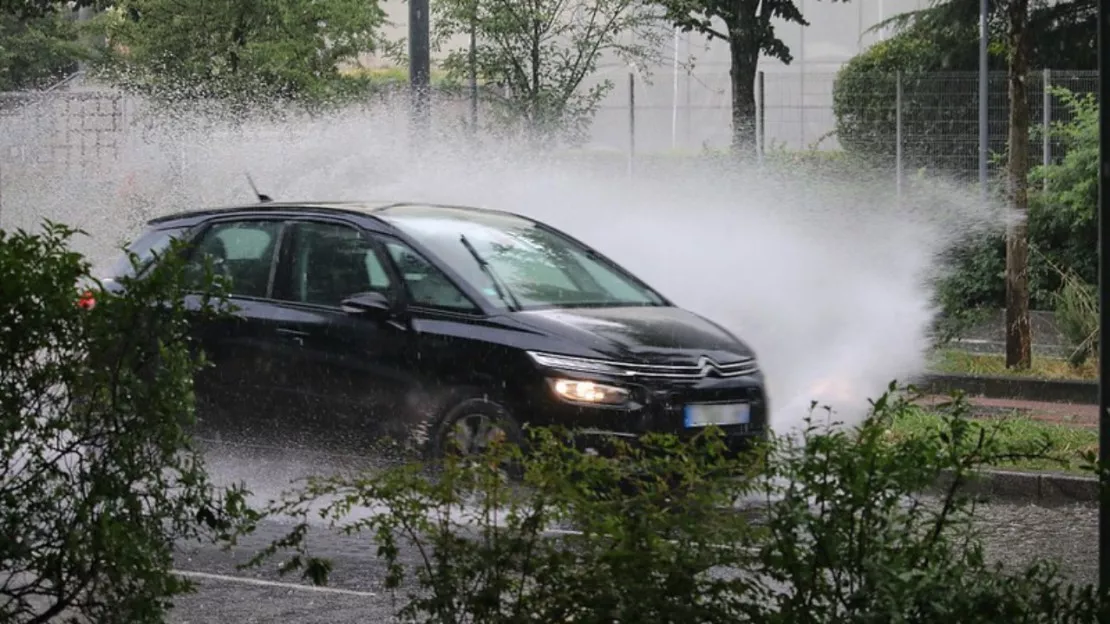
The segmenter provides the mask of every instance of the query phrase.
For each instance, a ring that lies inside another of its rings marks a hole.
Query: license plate
[[[711,425],[722,426],[750,424],[750,404],[744,403],[724,403],[722,404],[696,404],[686,405],[684,409],[684,423],[687,428],[706,427]]]

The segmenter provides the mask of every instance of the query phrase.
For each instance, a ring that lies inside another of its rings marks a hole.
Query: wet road
[[[179,599],[171,621],[181,623],[322,622],[337,624],[351,622],[387,622],[393,610],[390,595],[379,586],[385,570],[377,560],[369,540],[330,534],[323,530],[312,533],[311,542],[314,552],[332,559],[335,565],[328,591],[296,586],[298,579],[278,576],[275,561],[264,570],[238,571],[235,567],[287,527],[269,523],[235,552],[227,553],[211,548],[194,549],[178,558],[177,567],[186,572],[200,572],[198,593]],[[990,555],[1008,564],[1020,565],[1037,556],[1050,557],[1060,562],[1064,574],[1079,582],[1095,582],[1097,577],[1097,510],[1093,507],[1044,508],[1026,505],[993,504],[982,507],[982,523]],[[417,552],[405,552],[404,557],[413,564],[419,560]],[[245,583],[226,576],[250,580]]]
[[[294,578],[280,576],[275,570],[281,559],[272,561],[262,570],[239,571],[235,567],[290,527],[270,522],[230,553],[211,547],[188,547],[177,559],[176,568],[190,574],[199,586],[198,593],[178,599],[171,621],[182,624],[276,622],[326,622],[330,624],[389,621],[394,608],[390,595],[380,585],[385,572],[368,538],[341,536],[322,528],[311,531],[309,541],[314,553],[332,559],[334,566],[330,587],[316,590]],[[990,556],[1009,565],[1021,565],[1038,556],[1058,560],[1062,572],[1075,581],[1087,583],[1097,581],[1097,510],[1094,506],[1040,507],[1022,504],[994,503],[980,506],[980,524]],[[276,455],[244,462],[241,448],[235,460],[212,461],[213,471],[227,479],[244,480],[253,485],[267,479],[262,496],[275,496],[291,478],[340,467],[321,458],[297,454],[296,461]],[[418,563],[417,551],[403,552],[406,562]]]

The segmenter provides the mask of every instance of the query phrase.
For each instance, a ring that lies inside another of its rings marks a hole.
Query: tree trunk
[[[734,155],[745,157],[754,157],[756,153],[756,118],[755,83],[759,53],[758,39],[741,27],[730,28],[730,77],[732,97],[732,138],[731,145]]]
[[[1028,27],[1028,0],[1009,0],[1007,9],[1009,25],[1009,103],[1010,109],[1008,151],[1008,176],[1007,193],[1015,221],[1008,227],[1006,253],[1006,366],[1010,368],[1027,369],[1031,366],[1031,329],[1029,313],[1028,246],[1027,230],[1030,114],[1027,87],[1029,68],[1030,46]]]

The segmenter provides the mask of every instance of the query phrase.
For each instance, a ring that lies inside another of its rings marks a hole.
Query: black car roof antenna
[[[245,175],[248,181],[248,182],[260,203],[265,203],[273,201],[271,197],[267,195],[260,193],[251,176],[249,172],[245,172]]]

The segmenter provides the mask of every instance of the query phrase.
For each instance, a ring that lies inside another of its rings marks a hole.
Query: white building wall
[[[927,7],[927,0],[861,0],[857,2],[797,0],[811,26],[778,23],[776,30],[795,57],[790,66],[769,58],[761,59],[759,69],[766,73],[764,99],[767,143],[799,148],[819,143],[824,148],[836,147],[835,137],[826,136],[833,130],[832,87],[835,74],[842,64],[880,39],[883,33],[867,32],[871,27],[896,14]],[[666,50],[666,62],[652,69],[650,78],[636,80],[636,148],[641,151],[728,146],[730,93],[728,47],[723,41],[708,42],[698,34],[681,34],[677,51],[680,64],[693,60],[692,72],[680,67],[676,82],[673,67],[673,50]],[[597,147],[625,150],[629,144],[629,106],[628,69],[606,58],[594,80],[611,79],[616,86],[603,103],[594,125],[593,143]],[[408,3],[395,0],[383,1],[392,24],[383,33],[392,41],[407,37]],[[467,47],[467,37],[458,37],[449,44],[455,49]],[[363,63],[373,66],[389,63],[369,56]]]

